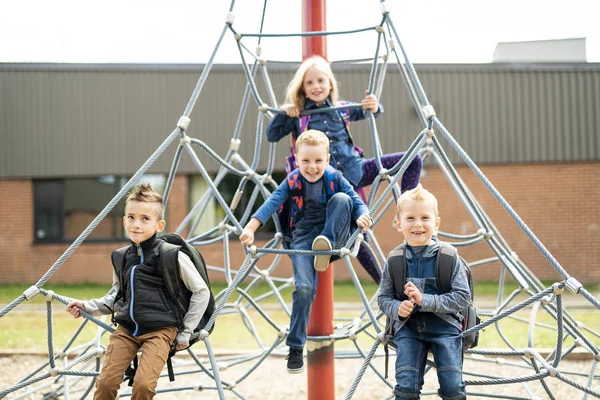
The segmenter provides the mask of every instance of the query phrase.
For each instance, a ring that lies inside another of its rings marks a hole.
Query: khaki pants
[[[111,335],[105,356],[103,367],[96,383],[95,400],[102,400],[115,399],[118,390],[123,380],[124,373],[141,347],[142,351],[132,389],[132,400],[139,400],[152,399],[156,394],[155,389],[157,385],[157,381],[166,363],[170,347],[174,341],[178,332],[177,327],[169,327],[161,328],[143,335],[134,337],[123,327],[119,326],[115,332]]]

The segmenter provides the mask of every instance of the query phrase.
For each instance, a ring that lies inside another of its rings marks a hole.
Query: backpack
[[[198,335],[194,335],[204,328],[214,312],[215,308],[215,300],[211,288],[204,259],[198,250],[178,234],[174,233],[167,233],[159,236],[159,238],[164,240],[160,249],[160,264],[165,285],[169,294],[176,304],[182,320],[189,307],[189,301],[191,297],[191,292],[186,288],[181,279],[178,266],[178,253],[181,251],[188,256],[206,284],[210,293],[208,305],[202,317],[190,338],[189,343],[190,347],[199,340]],[[130,246],[127,246],[114,251],[111,258],[114,267],[123,269],[125,261],[125,256]],[[174,381],[174,376],[171,359],[176,352],[175,343],[171,346],[167,362],[167,365],[170,381]],[[126,379],[129,379],[129,387],[133,384],[135,374],[137,367],[137,355],[133,361],[133,367],[130,366],[126,372]],[[210,328],[209,333],[214,329],[214,323]]]
[[[290,194],[288,200],[282,204],[278,212],[278,216],[284,238],[283,242],[284,248],[288,249],[291,242],[292,234],[296,224],[303,215],[303,209],[305,193],[305,189],[300,171],[296,169],[286,177]],[[326,166],[324,176],[324,190],[328,201],[333,195],[339,191],[339,178],[338,171],[330,166]]]
[[[477,313],[477,309],[473,302],[474,296],[472,272],[465,260],[459,256],[456,248],[449,243],[440,241],[436,259],[436,283],[441,294],[448,293],[451,291],[451,281],[456,263],[458,257],[462,262],[458,265],[463,265],[467,276],[471,297],[470,303],[465,309],[460,312],[463,318],[462,323],[462,330],[463,332],[479,324],[481,321]],[[406,275],[407,267],[405,253],[406,244],[404,243],[391,253],[388,259],[388,271],[391,279],[394,283],[394,288],[398,299],[403,300],[407,298],[404,294],[404,286],[406,283]],[[387,376],[388,344],[395,334],[394,327],[394,321],[387,316],[385,334],[387,339],[384,348],[386,360],[386,379]],[[463,335],[463,351],[478,346],[479,331]]]

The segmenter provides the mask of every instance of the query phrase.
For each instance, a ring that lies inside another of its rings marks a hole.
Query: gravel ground
[[[235,389],[247,399],[273,400],[278,399],[294,400],[307,398],[307,379],[306,372],[290,376],[285,370],[285,360],[281,357],[269,357],[249,376],[237,385]],[[5,389],[18,381],[43,363],[45,359],[33,356],[0,357],[0,388]],[[391,390],[368,368],[352,399],[359,400],[385,399],[391,395]],[[336,399],[344,399],[361,365],[360,360],[335,360]],[[481,374],[512,376],[528,375],[531,371],[503,364],[466,360],[465,371],[476,371]],[[529,398],[526,392],[520,384],[492,386],[468,386],[468,392],[483,392]],[[204,375],[197,373],[192,375],[178,375],[174,383],[169,383],[166,377],[159,380],[159,388],[172,388],[200,384],[211,385]],[[194,391],[182,391],[160,394],[156,398],[181,400],[202,399],[219,399],[216,391],[205,390],[200,392]],[[556,379],[548,378],[548,384],[557,399],[581,398],[582,392],[563,383]],[[249,363],[228,368],[221,372],[222,381],[232,382],[239,379],[250,369]],[[559,369],[566,371],[575,371],[589,373],[592,361],[562,362]],[[436,374],[427,374],[424,390],[435,390],[437,386]],[[539,383],[529,385],[533,392],[541,399],[549,398]],[[587,381],[587,377],[571,377],[584,386]],[[384,361],[381,357],[375,361],[378,368],[383,369]],[[226,391],[226,399],[239,399],[232,392]],[[35,394],[32,398],[41,399],[46,389]],[[600,391],[600,385],[597,379],[591,388]],[[483,399],[489,397],[470,395],[468,399]],[[70,398],[79,398],[81,394],[77,396],[74,392]],[[393,369],[393,363],[390,359],[390,368]],[[465,379],[480,379],[466,376]],[[14,393],[7,398],[14,398]],[[90,383],[89,377],[84,381]],[[432,395],[425,398],[434,398]]]

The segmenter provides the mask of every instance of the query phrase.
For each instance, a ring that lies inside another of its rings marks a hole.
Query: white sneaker
[[[312,244],[312,250],[332,250],[332,246],[328,238],[323,235],[318,235],[314,240]],[[328,267],[329,262],[331,255],[316,255],[314,259],[314,267],[316,271],[326,271]]]

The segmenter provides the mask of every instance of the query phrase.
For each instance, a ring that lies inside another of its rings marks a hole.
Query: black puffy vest
[[[169,326],[174,326],[181,329],[183,325],[182,319],[179,315],[176,305],[169,295],[164,282],[160,266],[160,251],[162,240],[155,235],[139,245],[133,244],[128,250],[125,257],[125,265],[120,272],[118,266],[116,272],[120,282],[121,292],[118,297],[124,302],[115,317],[115,321],[129,330],[130,334],[134,336],[142,335],[158,328]]]

